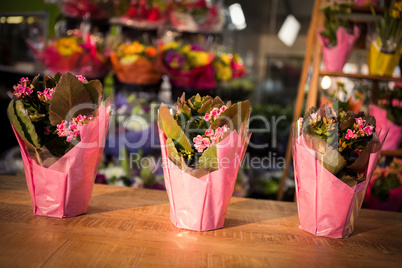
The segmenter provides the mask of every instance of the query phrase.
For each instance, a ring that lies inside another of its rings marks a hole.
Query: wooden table
[[[166,192],[160,191],[101,185],[95,185],[87,214],[77,217],[61,219],[36,216],[32,214],[30,197],[24,179],[19,177],[0,176],[0,267],[124,267],[128,266],[143,267],[338,267],[401,267],[402,263],[402,213],[393,213],[363,209],[355,225],[355,232],[348,239],[336,239],[317,237],[299,229],[296,204],[274,201],[232,198],[227,214],[224,229],[206,232],[195,232],[176,228],[170,223],[168,198]]]

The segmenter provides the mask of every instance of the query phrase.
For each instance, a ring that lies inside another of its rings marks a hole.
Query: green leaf
[[[54,82],[57,84],[62,76],[62,74],[58,72],[58,73],[55,74],[53,80],[54,78]]]
[[[175,141],[186,150],[190,152],[193,152],[193,150],[189,140],[180,127],[174,119],[169,110],[164,103],[162,103],[159,109],[158,119],[160,127],[167,137],[168,138],[170,138]]]
[[[206,169],[211,170],[216,170],[218,169],[218,165],[217,152],[216,144],[213,144],[213,145],[209,147],[204,151],[202,155],[199,159],[197,167],[198,168]]]
[[[14,127],[17,132],[27,145],[31,144],[33,146],[37,148],[41,147],[38,136],[35,130],[35,128],[26,112],[22,101],[18,100],[16,101],[12,100],[9,105],[7,111],[8,116],[11,123]]]
[[[175,164],[179,167],[182,167],[182,159],[179,154],[176,148],[175,147],[173,140],[171,138],[167,138],[166,143],[168,156],[174,164]]]
[[[242,123],[244,127],[248,127],[248,122],[250,114],[250,105],[248,100],[247,100],[235,104],[226,109],[216,120],[210,127],[211,129],[215,129],[226,124],[231,130],[235,130],[239,133]]]
[[[88,90],[92,103],[99,105],[102,100],[103,94],[103,88],[102,83],[98,80],[92,80],[87,83],[85,83],[83,84],[86,89]]]
[[[54,126],[61,123],[68,116],[74,117],[80,114],[85,115],[91,115],[93,109],[89,107],[92,103],[89,93],[81,82],[73,75],[69,73],[65,73],[60,79],[59,83],[58,83],[50,101],[49,112],[49,118],[52,126]],[[85,104],[83,108],[77,108],[76,106],[81,104]],[[73,114],[70,115],[71,111]],[[76,110],[71,110],[74,108]]]

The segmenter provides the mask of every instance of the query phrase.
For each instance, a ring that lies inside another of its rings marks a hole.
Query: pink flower
[[[202,141],[205,148],[208,148],[210,145],[211,144],[209,139],[207,138],[203,138],[203,140]]]
[[[222,106],[220,109],[220,113],[224,112],[227,108],[226,106]]]
[[[37,94],[39,99],[43,102],[49,102],[52,97],[53,92],[54,94],[55,88],[45,88],[43,92],[38,91]]]
[[[197,135],[197,136],[193,138],[194,145],[196,150],[199,152],[203,152],[205,145],[204,147],[203,138],[201,135]]]
[[[355,138],[357,137],[355,133],[356,132],[349,129],[347,130],[346,139],[350,140],[349,139]]]
[[[219,116],[220,112],[220,110],[216,108],[214,108],[211,112],[213,118],[215,119]]]
[[[201,144],[203,139],[204,138],[200,135],[197,135],[197,136],[193,138],[193,142],[196,144]]]
[[[314,123],[315,123],[320,120],[320,115],[319,117],[318,113],[312,113],[310,116],[313,124]]]
[[[364,132],[367,136],[372,135],[374,127],[372,126],[367,126],[364,128]]]
[[[358,125],[358,126],[363,125],[364,125],[366,121],[361,118],[355,118],[356,122]]]
[[[210,137],[214,135],[214,130],[210,129],[211,130],[207,130],[205,133],[206,136]]]
[[[28,77],[24,78],[23,76],[20,80],[20,84],[24,86],[27,86],[28,85],[30,81],[29,81]]]
[[[397,99],[392,99],[392,106],[394,107],[398,107],[399,105],[399,100]]]
[[[80,75],[76,75],[76,77],[80,82],[84,82],[86,79],[84,76]]]
[[[204,119],[206,121],[210,121],[212,117],[211,118],[211,114],[207,114],[209,113],[205,114]]]

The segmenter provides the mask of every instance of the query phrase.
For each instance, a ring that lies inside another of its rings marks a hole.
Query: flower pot
[[[52,159],[53,164],[48,165],[40,165],[29,155],[29,149],[23,140],[19,136],[15,130],[14,131],[20,146],[26,179],[32,202],[33,214],[37,215],[61,218],[66,217],[71,217],[86,213],[91,195],[94,181],[102,155],[104,142],[108,127],[109,121],[108,110],[102,105],[98,110],[98,115],[88,124],[84,126],[81,131],[81,141],[76,145],[67,153],[58,159]],[[49,158],[56,158],[52,156]]]
[[[368,113],[376,118],[377,131],[380,139],[382,140],[386,137],[382,147],[383,150],[394,150],[398,149],[400,144],[402,140],[402,126],[397,125],[389,120],[387,118],[387,111],[375,105],[371,105]]]
[[[329,71],[342,71],[344,65],[348,59],[352,50],[354,42],[355,42],[359,35],[359,28],[355,25],[353,29],[353,34],[347,33],[346,29],[342,27],[338,28],[336,33],[337,39],[337,45],[333,47],[328,47],[328,40],[319,34],[322,30],[321,28],[317,33],[318,38],[322,46],[325,69]]]
[[[352,186],[349,185],[342,181],[330,172],[317,160],[316,151],[310,149],[306,143],[303,135],[294,141],[293,150],[293,158],[295,170],[295,180],[298,211],[300,224],[299,228],[317,236],[322,236],[336,238],[346,238],[354,231],[354,223],[357,217],[365,195],[366,189],[374,169],[380,152],[370,154],[365,180]]]
[[[369,69],[369,73],[372,75],[387,76],[392,76],[395,68],[398,64],[400,59],[400,50],[398,49],[393,53],[386,53],[382,52],[379,43],[379,39],[377,39],[371,43],[369,49],[367,56],[368,65]]]

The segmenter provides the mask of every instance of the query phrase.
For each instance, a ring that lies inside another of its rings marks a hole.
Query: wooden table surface
[[[189,231],[174,227],[169,221],[169,205],[166,192],[160,191],[101,185],[95,185],[87,214],[71,218],[58,219],[33,215],[28,189],[23,178],[8,176],[0,176],[0,267],[183,267],[402,267],[402,213],[394,213],[362,209],[355,225],[355,232],[348,239],[336,239],[316,237],[298,228],[298,217],[295,203],[237,198],[232,198],[227,214],[224,228],[216,231],[201,232]]]

